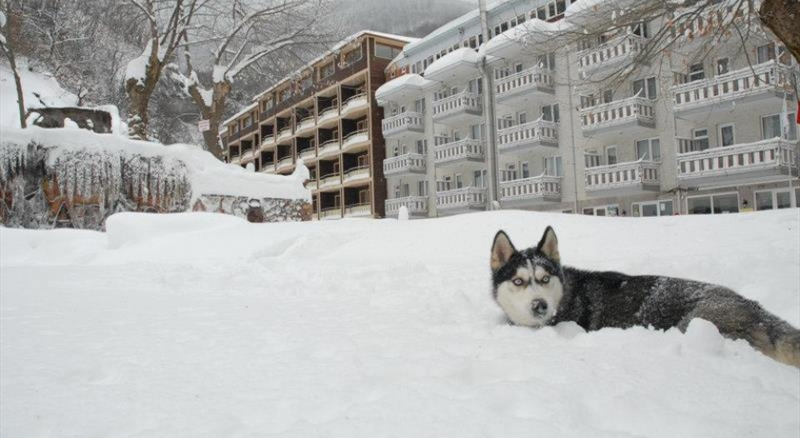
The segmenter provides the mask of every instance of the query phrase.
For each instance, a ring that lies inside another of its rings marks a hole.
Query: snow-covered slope
[[[24,94],[24,101],[27,108],[47,106],[75,106],[78,102],[77,96],[62,89],[57,80],[49,75],[31,72],[27,68],[24,60],[20,60],[19,70]],[[13,73],[7,62],[3,60],[0,64],[0,126],[20,127],[19,114],[17,107],[17,96]]]
[[[505,325],[489,291],[489,250],[494,232],[504,228],[519,247],[535,244],[547,224],[555,226],[564,262],[578,267],[687,277],[727,285],[798,326],[800,317],[800,209],[708,217],[604,218],[501,211],[419,221],[370,220],[256,225],[220,214],[112,215],[106,233],[67,231],[0,230],[0,435],[6,437],[53,436],[161,436],[165,437],[366,436],[751,437],[797,437],[800,429],[800,371],[772,361],[740,341],[722,340],[711,327],[693,323],[688,334],[639,328],[586,333],[570,324],[536,330]]]

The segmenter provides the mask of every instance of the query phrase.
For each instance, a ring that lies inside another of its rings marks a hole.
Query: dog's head
[[[552,228],[548,226],[538,245],[534,248],[517,251],[503,230],[496,234],[491,252],[491,268],[493,275],[493,296],[512,323],[532,327],[540,327],[548,324],[554,318],[564,292],[557,238]]]

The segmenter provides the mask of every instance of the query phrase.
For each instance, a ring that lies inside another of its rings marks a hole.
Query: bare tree
[[[263,0],[246,2],[222,2],[217,5],[227,4],[228,10],[216,10],[213,20],[208,20],[193,32],[184,34],[184,63],[185,75],[175,71],[174,77],[180,81],[200,112],[202,118],[209,121],[209,129],[202,133],[206,149],[219,157],[221,152],[218,144],[219,127],[226,109],[226,102],[236,78],[249,68],[256,67],[261,61],[272,60],[278,56],[292,56],[291,50],[310,45],[325,44],[332,38],[325,30],[322,22],[326,14],[327,0]],[[204,87],[192,61],[192,47],[210,48],[212,71],[209,84]]]
[[[4,53],[8,60],[14,76],[17,95],[20,124],[21,128],[26,128],[25,109],[24,98],[20,75],[17,67],[15,54],[12,46],[11,37],[7,38],[7,30],[9,26],[8,18],[14,17],[10,2],[5,2],[0,0],[0,30],[3,30],[0,34],[0,49]]]

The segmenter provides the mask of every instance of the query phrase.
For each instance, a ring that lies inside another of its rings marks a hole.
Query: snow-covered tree
[[[12,17],[11,3],[0,0],[0,49],[8,60],[14,76],[17,95],[20,124],[22,128],[26,127],[24,98],[21,80],[18,70],[13,46],[11,38],[7,38],[8,21],[7,17]]]
[[[275,62],[275,57],[290,56],[293,49],[328,43],[337,38],[326,29],[324,19],[327,15],[328,0],[253,0],[245,2],[221,2],[206,5],[207,11],[215,11],[216,20],[203,20],[192,32],[185,33],[183,51],[185,58],[183,74],[176,68],[173,74],[196,105],[203,119],[210,121],[210,129],[202,133],[206,148],[218,157],[221,151],[218,145],[219,128],[226,109],[226,103],[236,79],[246,70],[263,62]],[[204,85],[193,64],[192,52],[195,47],[210,49],[212,69],[210,79]]]

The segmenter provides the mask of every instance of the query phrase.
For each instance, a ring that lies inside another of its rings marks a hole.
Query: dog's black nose
[[[548,305],[546,301],[542,299],[537,299],[532,302],[532,310],[534,315],[539,317],[543,316],[547,313]]]

